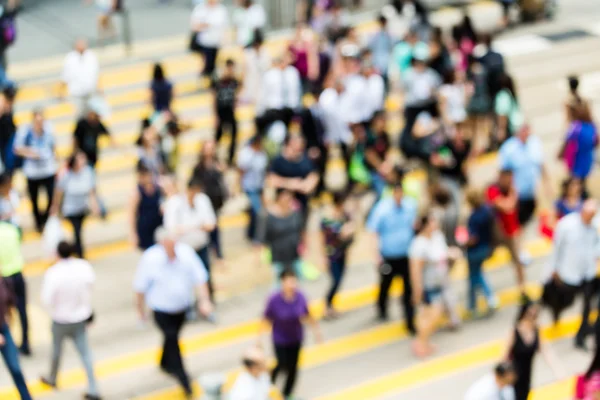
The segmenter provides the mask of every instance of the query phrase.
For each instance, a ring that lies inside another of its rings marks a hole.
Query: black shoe
[[[582,351],[587,352],[589,352],[589,350],[584,339],[580,338],[576,338],[575,341],[575,348]]]
[[[44,385],[51,387],[55,389],[57,388],[57,386],[55,382],[54,383],[50,382],[50,380],[44,377],[41,377],[40,380]]]
[[[165,373],[166,374],[171,375],[175,375],[175,372],[172,370],[166,367],[160,366],[161,371]]]
[[[93,395],[88,393],[84,395],[84,399],[87,400],[102,400],[100,396],[96,395]]]
[[[407,330],[410,336],[412,337],[416,336],[417,332],[415,327],[413,326],[407,326]]]
[[[29,347],[30,346],[21,346],[19,349],[20,354],[24,356],[31,356],[31,351]]]

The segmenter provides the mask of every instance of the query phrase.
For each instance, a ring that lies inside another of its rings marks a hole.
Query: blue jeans
[[[261,191],[259,190],[257,191],[245,191],[250,203],[249,218],[249,222],[247,230],[247,238],[250,240],[256,240],[256,232],[258,220],[262,207]]]
[[[12,338],[7,324],[4,324],[0,329],[0,334],[4,337],[5,343],[4,345],[0,347],[0,352],[9,371],[19,394],[22,400],[31,400],[32,398],[27,387],[19,362],[18,349]]]
[[[489,302],[493,297],[492,291],[483,274],[482,265],[485,260],[491,255],[491,247],[487,246],[483,246],[472,250],[467,250],[467,258],[469,270],[469,282],[468,305],[470,311],[476,311],[476,299],[477,291],[481,290],[488,301]]]
[[[211,301],[214,301],[214,291],[211,276],[210,254],[209,251],[210,244],[200,249],[196,250],[198,257],[200,258],[206,269],[208,276],[207,284]]]
[[[326,304],[328,308],[331,308],[334,298],[338,290],[342,280],[345,270],[346,266],[345,257],[340,260],[330,261],[330,272],[332,279],[332,283],[326,299]]]
[[[376,194],[376,200],[380,199],[384,191],[386,186],[386,182],[384,178],[376,171],[372,171],[374,172],[371,172],[371,183],[372,187]]]

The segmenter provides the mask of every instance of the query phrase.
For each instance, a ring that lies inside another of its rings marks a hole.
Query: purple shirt
[[[272,328],[273,340],[276,345],[287,345],[300,344],[303,339],[303,328],[301,319],[309,314],[307,301],[302,293],[297,292],[295,298],[290,302],[285,300],[281,292],[277,292],[270,297],[264,314],[265,318],[272,323]]]

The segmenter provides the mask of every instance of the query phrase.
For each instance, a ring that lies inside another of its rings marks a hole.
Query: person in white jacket
[[[196,33],[196,43],[200,48],[200,53],[204,56],[203,64],[202,75],[208,77],[212,76],[215,70],[217,56],[227,29],[229,25],[229,17],[226,7],[220,3],[220,0],[208,0],[196,6],[193,11],[191,17],[191,30]]]
[[[233,385],[226,398],[228,400],[268,400],[271,387],[270,379],[267,371],[266,358],[263,350],[258,347],[252,347],[245,352],[242,361],[244,367],[242,372],[238,375]]]
[[[516,398],[513,385],[517,378],[514,366],[509,362],[502,362],[495,367],[494,372],[486,375],[474,383],[468,390],[465,396],[464,400],[515,400]]]

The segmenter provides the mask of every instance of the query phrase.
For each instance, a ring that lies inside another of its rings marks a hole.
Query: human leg
[[[17,347],[13,340],[7,324],[5,324],[0,329],[0,333],[4,338],[5,343],[0,348],[0,352],[2,356],[20,396],[22,400],[31,400],[32,398],[30,394],[19,362],[18,351]]]
[[[398,267],[398,274],[402,277],[404,288],[404,292],[402,297],[402,301],[406,323],[406,327],[411,334],[414,334],[416,332],[415,323],[415,313],[414,306],[412,300],[412,283],[410,275],[409,261],[407,257],[399,258]]]
[[[170,314],[154,311],[154,317],[157,324],[164,336],[163,349],[161,365],[166,371],[174,375],[179,381],[186,393],[192,393],[190,382],[183,365],[183,361],[179,344],[179,335],[185,319],[185,313]]]
[[[22,340],[20,348],[21,353],[26,355],[30,354],[28,321],[27,308],[27,299],[26,286],[23,274],[20,272],[5,278],[10,283],[15,295],[16,305],[19,314],[19,318],[21,326]]]
[[[88,341],[85,321],[74,325],[74,335],[73,339],[87,375],[88,383],[88,395],[97,396],[99,395],[96,381],[94,373],[92,356]]]

